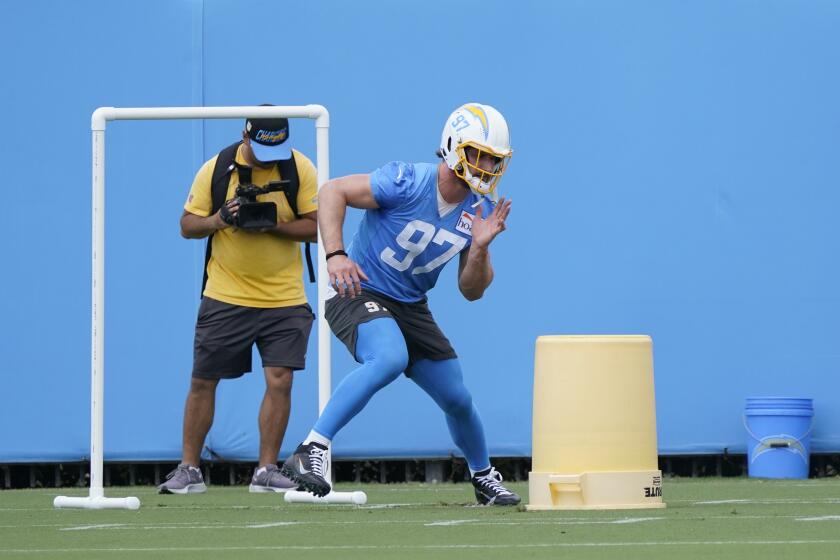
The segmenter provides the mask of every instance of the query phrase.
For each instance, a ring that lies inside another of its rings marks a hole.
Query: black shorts
[[[398,301],[368,290],[363,290],[361,295],[354,298],[335,296],[327,300],[325,316],[334,334],[341,340],[356,360],[355,351],[358,325],[374,319],[385,317],[394,319],[403,335],[407,346],[410,365],[422,359],[441,360],[456,358],[456,354],[450,343],[436,323],[430,311],[425,298],[420,302],[408,303]]]
[[[277,308],[257,308],[234,305],[215,300],[205,296],[201,302],[195,332],[193,376],[206,379],[236,378],[252,370],[252,346],[257,344],[264,367],[285,367],[295,370],[304,369],[308,340],[314,316],[308,304]]]

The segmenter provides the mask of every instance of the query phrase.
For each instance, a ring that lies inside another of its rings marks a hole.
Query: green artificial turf
[[[139,511],[107,510],[54,510],[51,502],[55,495],[87,495],[83,489],[0,490],[0,558],[204,558],[332,558],[351,559],[394,558],[433,558],[484,559],[488,558],[663,559],[840,559],[840,478],[790,481],[700,478],[663,480],[663,492],[668,508],[641,510],[526,512],[524,508],[474,507],[469,484],[398,484],[338,485],[337,490],[363,489],[369,497],[366,506],[285,504],[279,494],[249,494],[246,487],[210,487],[206,495],[158,496],[152,487],[106,488],[107,497],[138,496],[143,504]],[[510,484],[527,501],[527,483]]]

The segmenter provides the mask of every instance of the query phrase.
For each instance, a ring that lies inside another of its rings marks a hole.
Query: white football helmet
[[[475,193],[482,195],[492,195],[503,173],[512,154],[508,125],[501,113],[491,106],[474,103],[468,103],[455,110],[449,117],[444,125],[439,153],[448,167],[460,178],[466,182]],[[495,166],[490,170],[486,170],[476,165],[482,154],[490,154],[495,160]],[[476,155],[468,160],[466,151],[468,147],[476,150]]]

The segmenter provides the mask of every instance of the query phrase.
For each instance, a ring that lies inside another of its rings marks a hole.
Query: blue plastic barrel
[[[746,399],[744,423],[749,436],[748,445],[748,472],[750,477],[806,479],[809,473],[810,439],[813,422],[813,398],[751,397]]]

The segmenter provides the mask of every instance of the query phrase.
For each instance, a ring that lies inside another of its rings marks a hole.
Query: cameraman
[[[293,371],[304,368],[307,343],[314,317],[303,289],[300,242],[317,240],[317,184],[315,167],[304,155],[288,146],[289,123],[285,118],[271,119],[248,119],[239,144],[222,151],[204,164],[195,176],[180,223],[182,237],[190,239],[211,238],[206,283],[195,329],[194,360],[191,384],[184,411],[182,461],[159,487],[160,493],[200,493],[206,490],[199,464],[201,450],[213,420],[216,388],[220,379],[233,379],[251,371],[252,346],[256,342],[263,364],[266,388],[259,413],[260,448],[259,461],[249,488],[251,492],[283,492],[296,486],[279,473],[276,463],[289,416]],[[255,230],[237,226],[240,204],[235,194],[238,185],[244,182],[259,186],[282,179],[280,169],[287,169],[291,159],[299,185],[297,196],[297,217],[283,192],[272,192],[260,195],[259,202],[274,202],[277,209],[276,226]],[[216,169],[224,154],[235,154],[234,163],[227,162],[230,176],[225,202],[217,212],[213,212],[213,185],[219,175]]]

